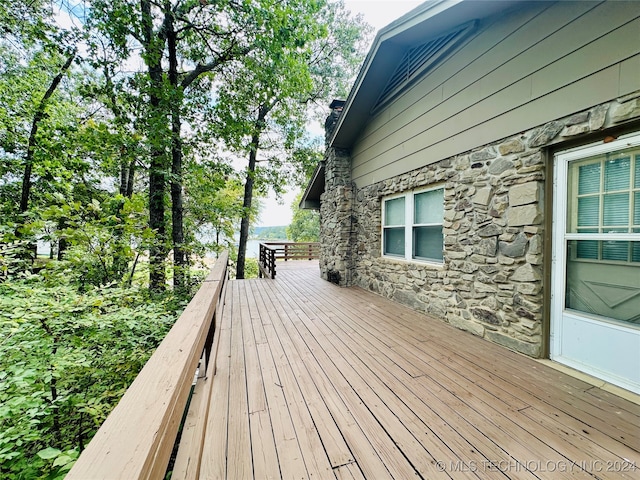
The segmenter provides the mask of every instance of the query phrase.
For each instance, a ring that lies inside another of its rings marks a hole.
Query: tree
[[[240,178],[230,165],[218,160],[206,159],[190,165],[185,177],[185,208],[188,213],[185,220],[193,225],[191,230],[198,233],[204,249],[217,253],[223,249],[234,250],[234,236],[238,229],[240,219],[242,215],[242,196],[243,186]]]
[[[287,238],[292,241],[297,242],[319,242],[320,222],[319,211],[315,210],[300,209],[299,204],[302,198],[302,190],[296,197],[291,206],[293,213],[291,224],[287,228]]]
[[[243,204],[245,211],[241,223],[237,271],[237,278],[244,278],[244,267],[250,222],[249,214],[255,189],[268,186],[278,193],[299,167],[293,160],[301,158],[294,154],[304,133],[310,107],[316,102],[325,102],[332,95],[343,94],[361,54],[356,47],[358,37],[364,30],[361,20],[349,18],[342,2],[299,2],[293,9],[289,19],[283,18],[279,27],[261,49],[247,54],[241,63],[234,64],[233,77],[227,77],[220,89],[216,112],[220,135],[233,153],[246,155],[247,163]]]
[[[45,117],[47,108],[55,91],[59,85],[64,75],[69,69],[75,57],[75,52],[71,52],[67,57],[59,71],[53,78],[43,95],[37,102],[32,120],[24,162],[24,170],[22,182],[22,187],[20,199],[20,213],[25,213],[28,208],[29,199],[31,188],[33,163],[35,151],[37,147],[38,131],[41,123]]]
[[[157,239],[150,247],[150,288],[155,291],[162,290],[165,284],[164,262],[167,252],[165,208],[166,186],[171,183],[172,217],[172,240],[174,252],[174,284],[179,288],[184,283],[183,214],[183,145],[182,118],[190,104],[187,99],[190,90],[202,81],[210,85],[215,82],[215,73],[219,73],[226,64],[244,56],[251,51],[262,48],[265,42],[293,10],[289,3],[261,0],[253,2],[227,1],[223,2],[167,1],[159,3],[143,0],[139,3],[127,0],[106,1],[94,0],[92,4],[92,24],[110,40],[112,49],[120,52],[124,61],[130,54],[129,42],[140,47],[145,66],[143,93],[148,99],[148,112],[146,118],[146,135],[149,147],[149,224]],[[198,125],[190,124],[191,129],[197,129]]]

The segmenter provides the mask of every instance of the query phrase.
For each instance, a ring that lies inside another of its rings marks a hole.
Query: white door
[[[640,133],[608,143],[602,143],[558,153],[554,159],[554,198],[551,327],[551,359],[640,394]]]

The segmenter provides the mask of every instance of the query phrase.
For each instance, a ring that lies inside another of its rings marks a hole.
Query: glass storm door
[[[640,394],[640,135],[636,134],[608,143],[589,146],[562,152],[555,155],[551,325],[551,359]]]

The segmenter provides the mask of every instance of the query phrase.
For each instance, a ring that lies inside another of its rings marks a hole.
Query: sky
[[[421,0],[345,0],[345,7],[354,14],[362,13],[366,22],[373,26],[376,32],[382,28],[424,2]],[[298,191],[291,191],[283,196],[282,200],[278,201],[273,194],[268,198],[262,201],[263,206],[258,225],[261,226],[276,226],[289,225],[292,217],[291,205]]]

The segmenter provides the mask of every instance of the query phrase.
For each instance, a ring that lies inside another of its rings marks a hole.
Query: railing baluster
[[[299,243],[291,242],[265,242],[259,244],[259,261],[260,277],[264,277],[275,278],[277,258],[285,261],[294,260],[313,260],[319,258],[319,244],[312,242],[303,242]]]

